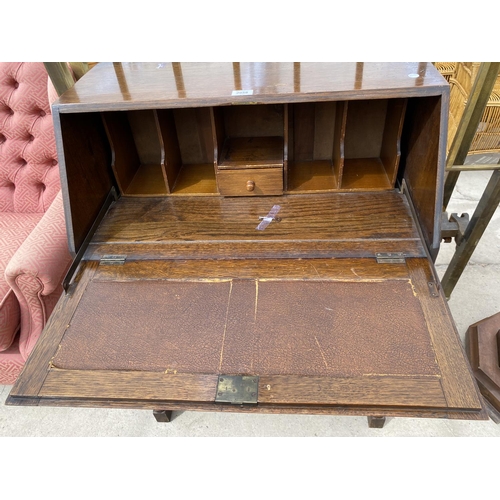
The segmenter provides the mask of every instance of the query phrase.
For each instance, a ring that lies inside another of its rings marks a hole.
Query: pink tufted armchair
[[[43,63],[0,63],[0,384],[13,384],[38,338],[62,291],[61,282],[71,261],[68,250],[55,141],[48,92],[48,76]]]

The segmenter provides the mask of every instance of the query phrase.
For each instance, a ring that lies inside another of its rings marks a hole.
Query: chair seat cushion
[[[44,213],[18,213],[0,212],[0,351],[4,351],[10,347],[13,342],[16,333],[19,327],[20,317],[19,304],[15,295],[6,281],[4,276],[5,270],[11,258],[26,238],[36,226],[42,217]]]

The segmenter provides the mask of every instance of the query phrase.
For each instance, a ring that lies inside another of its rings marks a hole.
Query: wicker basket
[[[436,68],[447,81],[449,82],[451,77],[453,77],[455,72],[456,63],[454,62],[435,62],[434,64]]]
[[[500,152],[500,76],[499,76],[483,114],[481,121],[474,137],[468,154],[489,153],[495,153]],[[479,69],[480,63],[466,63],[460,62],[456,64],[455,76],[450,77],[450,108],[448,138],[448,148],[450,147],[466,105],[474,80],[476,77]]]

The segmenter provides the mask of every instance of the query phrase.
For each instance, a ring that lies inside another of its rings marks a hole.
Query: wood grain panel
[[[224,126],[223,111],[223,107],[211,107],[211,118],[213,138],[214,148],[214,168],[221,161],[222,153],[224,142],[226,138]]]
[[[282,137],[248,137],[242,138],[238,137],[236,138],[227,138],[224,144],[220,160],[218,165],[219,169],[270,168],[283,168],[284,159],[284,146]]]
[[[214,375],[131,372],[96,371],[68,370],[52,370],[49,374],[40,393],[40,397],[52,397],[65,398],[76,397],[82,399],[86,398],[111,399],[123,399],[189,401],[195,402],[214,401],[218,377]]]
[[[259,382],[259,405],[313,405],[325,407],[329,405],[382,406],[446,409],[446,402],[438,378],[430,378],[365,377],[346,379],[340,379],[319,377],[277,376],[262,376]],[[163,401],[186,401],[193,402],[214,401],[218,377],[213,375],[170,374],[158,373],[130,372],[66,370],[51,370],[40,393],[40,397],[112,399]]]
[[[293,138],[294,151],[292,156],[294,161],[305,161],[312,160],[313,158],[315,131],[315,103],[294,104],[293,117],[294,117],[293,130],[294,135]]]
[[[284,123],[283,146],[283,187],[284,191],[288,191],[288,168],[290,152],[289,150],[290,146],[290,106],[287,104],[285,104],[284,109]],[[293,134],[293,128],[292,131]]]
[[[141,165],[137,170],[127,189],[125,190],[124,195],[129,196],[159,196],[167,194],[167,187],[165,181],[162,166],[159,164],[153,165]]]
[[[315,132],[313,154],[312,159],[317,160],[332,159],[332,151],[334,147],[336,116],[337,103],[331,102],[322,102],[320,103],[315,103],[315,115],[314,128]],[[339,106],[339,112],[342,113],[342,103]]]
[[[401,161],[403,169],[403,175],[417,215],[426,242],[433,257],[437,256],[441,239],[440,232],[440,217],[442,210],[442,190],[444,175],[444,168],[446,137],[446,124],[448,109],[448,94],[442,97],[432,97],[415,100],[410,98],[407,105],[406,120],[407,126],[403,132]]]
[[[386,119],[388,100],[372,100],[370,101],[363,100],[359,101],[351,101],[348,106],[345,139],[345,159],[378,158],[380,154]]]
[[[113,172],[111,166],[111,153],[105,130],[99,113],[86,113],[82,115],[59,115],[56,111],[53,115],[61,176],[61,184],[65,208],[65,213],[70,251],[76,255],[105,202],[107,197],[115,183]]]
[[[161,146],[156,123],[155,113],[150,110],[136,110],[127,113],[128,118],[132,132],[133,138],[140,161],[144,165],[161,163],[162,155]],[[121,142],[125,139],[120,138]]]
[[[194,280],[239,279],[262,280],[269,279],[292,280],[331,280],[350,281],[409,280],[408,270],[405,264],[391,264],[377,263],[375,259],[285,259],[250,259],[212,260],[208,266],[205,260],[147,260],[127,261],[122,266],[104,265],[99,266],[94,280],[128,281],[133,280]]]
[[[160,109],[155,111],[156,115],[158,129],[163,147],[163,155],[162,160],[168,192],[172,192],[175,183],[179,174],[182,164],[181,154],[173,115],[171,110]]]
[[[345,159],[342,176],[341,189],[348,190],[361,190],[365,191],[376,190],[387,190],[393,188],[387,175],[386,169],[379,157],[371,158]]]
[[[173,111],[175,122],[175,127],[181,152],[182,161],[183,165],[210,163],[214,163],[214,147],[211,117],[211,113],[209,108],[198,108],[194,109],[177,109]]]
[[[345,406],[291,405],[278,405],[274,404],[258,405],[236,405],[212,403],[193,403],[161,401],[127,400],[111,400],[91,399],[86,400],[67,398],[62,399],[52,398],[46,398],[39,400],[26,398],[22,400],[16,400],[16,405],[33,406],[53,406],[60,407],[69,406],[73,407],[141,409],[147,409],[154,410],[161,409],[179,411],[191,411],[266,414],[330,415],[347,416],[378,416],[412,418],[440,418],[466,420],[489,420],[486,410],[478,412],[467,412],[438,410],[426,408],[421,409],[408,407],[390,407],[372,406],[350,407]],[[6,404],[13,404],[7,399]]]
[[[415,288],[415,292],[421,297],[422,310],[426,319],[438,362],[441,369],[443,390],[447,401],[448,407],[460,409],[464,408],[481,410],[482,405],[476,383],[467,362],[463,348],[442,290],[440,290],[439,297],[432,297],[429,293],[428,283],[434,281],[427,261],[418,259],[408,259],[407,264],[410,272],[411,280]]]
[[[448,84],[431,63],[364,63],[363,74],[356,76],[356,63],[239,63],[241,81],[251,86],[252,96],[233,95],[235,89],[235,68],[232,62],[222,63],[181,63],[183,92],[179,93],[178,70],[170,63],[101,63],[86,74],[67,92],[61,97],[59,106],[69,112],[82,109],[88,111],[111,109],[159,109],[167,100],[170,107],[185,107],[263,103],[310,102],[357,99],[362,95],[364,99],[442,94]],[[300,81],[294,80],[294,75],[300,74]],[[416,79],[410,75],[416,73],[421,77]],[[95,88],[103,89],[98,94]]]
[[[408,257],[427,257],[422,243],[418,239],[378,240],[348,239],[331,241],[272,241],[259,240],[258,244],[242,241],[228,242],[222,241],[188,242],[142,243],[99,243],[89,245],[85,258],[89,260],[98,260],[105,254],[124,255],[130,260],[181,259],[249,259],[258,258],[265,259],[308,258],[360,258],[365,257],[372,258],[377,252],[402,252]]]
[[[401,138],[407,101],[404,99],[393,99],[388,101],[388,106],[383,140],[381,148],[380,157],[385,168],[391,187],[394,187],[396,179],[401,153]]]
[[[348,107],[348,102],[339,102],[336,106],[335,124],[334,133],[333,151],[332,154],[334,174],[335,174],[337,187],[341,187],[342,183],[345,153],[345,137]]]
[[[318,194],[313,197],[305,195],[293,195],[276,197],[228,198],[215,197],[205,198],[191,198],[185,197],[146,199],[120,199],[114,205],[96,233],[93,242],[110,244],[116,242],[124,244],[146,242],[151,243],[170,242],[200,244],[210,241],[227,242],[246,241],[250,242],[289,241],[350,241],[355,245],[363,240],[377,240],[383,245],[385,240],[420,239],[405,198],[400,193],[389,191],[382,193],[340,193]],[[263,231],[256,231],[260,216],[265,216],[275,204],[282,206],[279,215],[282,219],[280,223],[272,223]]]
[[[342,378],[291,376],[275,376],[262,376],[259,381],[259,403],[316,405],[320,404],[329,405],[360,405],[426,407],[446,409],[447,405],[438,377],[364,377]]]
[[[139,157],[133,140],[132,131],[128,119],[127,114],[122,112],[102,113],[103,121],[111,148],[112,154],[112,168],[117,180],[118,186],[121,192],[126,192],[136,173],[140,165]]]
[[[186,165],[181,168],[174,186],[172,194],[181,195],[214,195],[218,194],[215,171],[213,163],[206,163],[208,164],[190,165]]]
[[[225,136],[228,138],[273,137],[284,137],[284,105],[276,105],[231,106],[222,108],[225,128]]]
[[[333,190],[338,188],[338,182],[333,169],[333,165],[331,160],[318,160],[316,161],[290,162],[288,178],[289,180],[289,193],[300,193],[323,192]]]

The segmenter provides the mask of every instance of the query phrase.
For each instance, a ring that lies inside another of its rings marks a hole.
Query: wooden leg
[[[500,203],[500,170],[493,171],[493,173],[470,221],[466,228],[464,235],[451,260],[441,281],[446,298],[449,298],[462,273],[469,261],[491,219]]]
[[[172,411],[166,410],[153,410],[153,415],[155,418],[157,422],[162,422],[160,423],[169,422],[172,420]]]
[[[386,417],[376,416],[369,416],[368,419],[368,424],[369,428],[383,428],[386,421]]]

